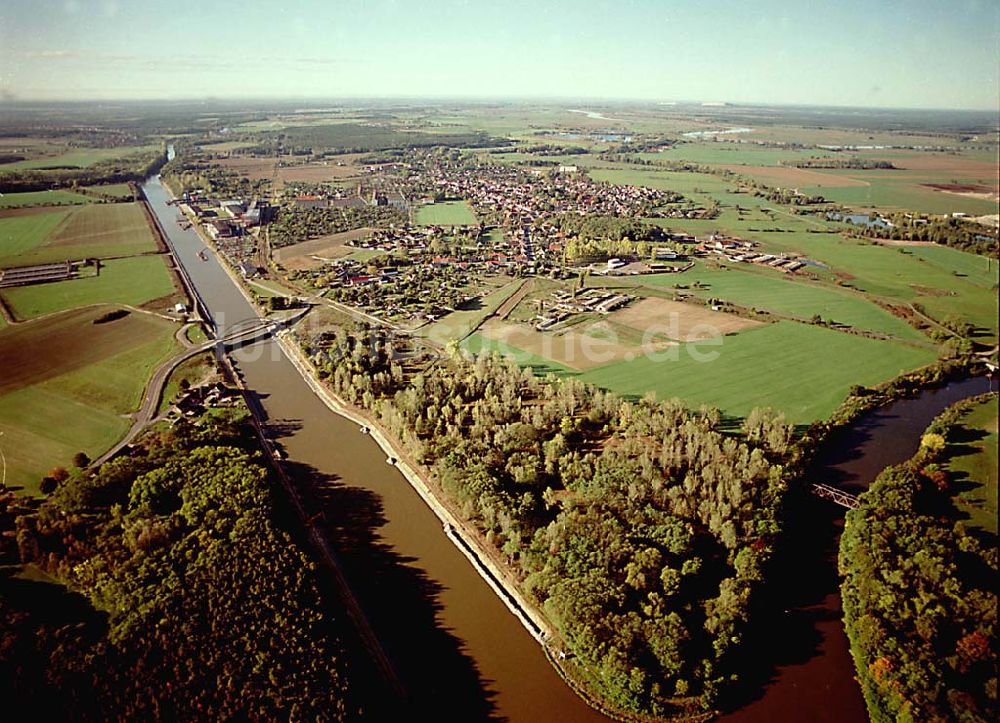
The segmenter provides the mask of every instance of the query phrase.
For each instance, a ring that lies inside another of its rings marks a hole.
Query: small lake
[[[824,215],[828,220],[839,221],[856,225],[862,225],[869,227],[890,228],[891,224],[880,216],[872,217],[866,214],[858,214],[829,212]]]

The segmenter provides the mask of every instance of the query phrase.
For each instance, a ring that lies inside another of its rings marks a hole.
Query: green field
[[[417,209],[415,216],[415,223],[422,225],[436,225],[441,226],[464,225],[474,225],[478,222],[475,215],[466,201],[446,201],[422,206]]]
[[[0,218],[0,268],[18,264],[31,264],[30,260],[22,261],[22,258],[29,259],[36,254],[38,248],[44,244],[69,215],[71,211],[61,210],[54,210],[50,212]]]
[[[630,185],[643,186],[660,190],[671,190],[682,194],[724,192],[735,187],[733,183],[718,176],[703,173],[679,171],[656,170],[632,167],[633,168],[596,168],[590,171],[590,175],[593,180],[621,185]]]
[[[82,449],[93,459],[111,447],[131,425],[124,415],[139,407],[146,381],[156,367],[177,351],[173,323],[139,312],[109,323],[93,325],[92,321],[114,307],[100,307],[73,311],[0,330],[0,352],[5,374],[0,383],[0,445],[7,461],[7,484],[36,495],[40,478],[55,466],[71,467],[71,457]]]
[[[156,150],[158,146],[136,146],[128,147],[77,149],[55,156],[26,160],[0,165],[0,174],[9,171],[34,170],[61,168],[86,168],[102,161],[124,158],[146,152]]]
[[[640,277],[639,282],[645,285],[674,287],[685,284],[689,291],[703,298],[718,298],[744,306],[778,313],[806,320],[817,314],[827,321],[834,321],[861,329],[879,332],[909,340],[923,340],[923,336],[908,324],[877,305],[848,290],[798,281],[786,274],[741,270],[748,265],[735,265],[718,268],[708,268],[701,265],[682,274],[651,275]],[[692,288],[696,282],[709,288]]]
[[[721,338],[721,345],[690,344],[678,350],[677,360],[654,361],[646,357],[592,369],[577,378],[625,395],[641,396],[652,390],[659,398],[678,397],[694,407],[703,403],[716,406],[728,415],[743,416],[756,406],[769,406],[782,411],[791,422],[804,424],[827,417],[845,397],[850,386],[856,384],[872,386],[935,360],[935,353],[897,343],[880,341],[793,322],[783,321]],[[688,347],[701,354],[719,354],[714,360],[701,362],[691,357]]]
[[[577,373],[545,358],[474,333],[461,346],[468,352],[496,351],[539,373],[567,374],[622,395],[640,397],[652,391],[660,398],[678,397],[693,407],[708,403],[733,416],[743,416],[756,406],[769,406],[784,412],[789,420],[799,425],[825,418],[840,404],[853,384],[872,386],[935,360],[935,353],[894,342],[875,340],[789,321],[782,321],[721,338],[721,344],[694,343],[661,352],[662,358],[638,357]],[[714,355],[710,361],[699,361],[697,355]]]
[[[135,203],[91,205],[70,210],[0,218],[0,266],[29,265],[87,258],[102,258],[132,255],[156,251],[156,242],[140,205]]]
[[[460,346],[465,353],[476,355],[486,353],[496,353],[508,358],[523,367],[530,367],[536,374],[543,375],[551,373],[562,375],[575,375],[577,372],[547,358],[510,345],[502,341],[492,339],[476,332],[464,339]]]
[[[834,234],[784,233],[761,232],[755,235],[771,250],[796,251],[826,264],[847,283],[867,292],[891,299],[921,304],[933,318],[940,320],[952,315],[957,315],[986,330],[988,336],[997,337],[997,291],[992,286],[1000,281],[996,262],[991,262],[991,270],[982,269],[973,275],[961,276],[953,272],[966,273],[978,264],[986,266],[987,261],[952,249],[936,249],[932,247],[889,247],[845,238]]]
[[[827,200],[857,208],[876,208],[910,210],[928,213],[943,214],[958,212],[975,215],[994,214],[998,213],[998,204],[993,201],[937,191],[920,185],[924,182],[949,182],[948,176],[937,179],[923,177],[916,179],[911,178],[901,171],[895,177],[875,176],[873,172],[853,171],[823,171],[832,174],[846,174],[870,184],[865,186],[830,187],[800,187],[803,193],[821,195]]]
[[[93,199],[74,192],[58,190],[49,190],[47,191],[19,192],[0,194],[0,209],[28,207],[33,206],[76,205],[93,203]]]
[[[955,434],[958,444],[954,451],[958,453],[949,459],[948,468],[958,480],[953,498],[958,509],[969,516],[968,525],[985,530],[995,535],[997,531],[998,490],[998,401],[996,396],[976,406],[962,417]]]
[[[137,306],[175,294],[175,289],[164,259],[159,256],[140,256],[103,262],[100,274],[65,281],[6,289],[1,293],[17,319],[29,319],[54,312],[81,306],[99,303],[116,303]]]
[[[643,159],[655,161],[674,162],[688,162],[701,164],[775,166],[780,165],[784,162],[829,157],[832,153],[818,149],[804,149],[804,150],[756,147],[752,144],[725,142],[709,142],[707,143],[682,143],[660,153],[645,153],[640,155]]]
[[[117,199],[122,199],[131,198],[133,195],[132,189],[128,183],[86,186],[80,189],[89,193],[100,196],[105,196]]]

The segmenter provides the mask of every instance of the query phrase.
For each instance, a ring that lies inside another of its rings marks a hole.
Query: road
[[[143,399],[139,410],[132,415],[133,422],[128,432],[116,445],[92,462],[91,467],[97,467],[112,458],[128,445],[155,419],[164,388],[170,376],[181,363],[197,355],[215,348],[221,344],[231,343],[256,335],[265,330],[272,332],[277,327],[293,323],[305,314],[301,314],[281,322],[263,321],[259,324],[235,331],[220,339],[213,339],[198,345],[191,346],[168,360],[157,369],[147,384]],[[178,333],[184,332],[185,326]]]

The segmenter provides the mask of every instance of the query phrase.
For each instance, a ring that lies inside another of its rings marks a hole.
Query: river
[[[324,513],[329,535],[342,557],[349,581],[409,694],[412,714],[467,721],[493,718],[514,721],[607,721],[567,688],[538,645],[444,533],[440,522],[395,468],[386,464],[384,452],[353,423],[330,411],[313,393],[275,341],[234,351],[234,361],[268,421],[274,437],[287,454],[286,466],[309,506]],[[176,223],[177,211],[166,203],[169,197],[157,178],[143,185],[149,204],[159,218],[178,261],[184,267],[222,332],[258,316],[211,251],[203,262],[197,254],[206,247],[194,229],[184,230]]]
[[[845,511],[826,500],[808,497],[796,501],[796,513],[790,521],[790,544],[785,545],[777,567],[785,574],[770,610],[759,612],[772,618],[759,626],[764,632],[756,642],[762,660],[771,660],[770,669],[748,682],[755,698],[721,720],[733,723],[767,723],[780,720],[799,720],[862,723],[868,719],[843,626],[836,560]],[[865,414],[851,426],[833,432],[819,450],[808,474],[809,480],[832,484],[856,494],[866,490],[884,468],[907,461],[917,451],[922,433],[938,414],[955,402],[997,388],[991,381],[980,377],[954,382],[938,389],[929,389],[912,398],[903,399]]]

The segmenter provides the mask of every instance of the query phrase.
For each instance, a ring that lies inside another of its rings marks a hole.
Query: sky
[[[695,2],[686,0],[311,0],[212,2],[179,0],[1,0],[0,5],[0,99],[136,99],[406,97],[642,100],[996,110],[1000,104],[1000,4],[995,0],[777,0]]]

